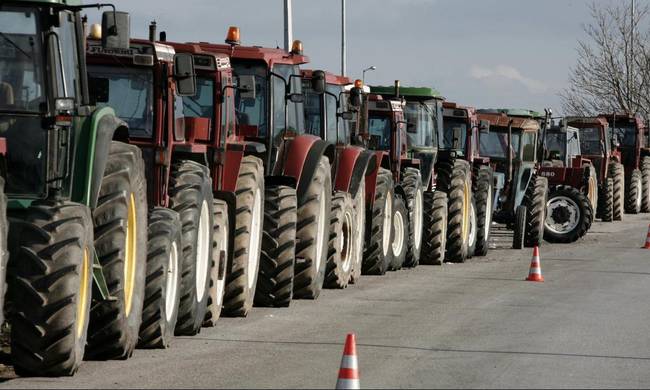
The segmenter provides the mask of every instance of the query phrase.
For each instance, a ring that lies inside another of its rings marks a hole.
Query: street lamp
[[[365,73],[368,71],[372,71],[376,70],[376,68],[375,66],[371,66],[363,70],[362,75],[362,81],[365,86]]]

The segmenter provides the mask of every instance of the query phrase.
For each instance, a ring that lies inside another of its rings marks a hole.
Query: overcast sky
[[[559,93],[566,82],[569,69],[575,62],[577,40],[584,37],[582,23],[589,21],[588,0],[347,0],[348,24],[348,76],[360,79],[362,69],[374,64],[378,70],[366,73],[367,84],[392,84],[395,79],[400,79],[403,85],[423,85],[435,87],[450,100],[479,107],[509,106],[540,109],[549,106],[560,112]],[[228,25],[240,26],[243,45],[283,46],[283,0],[113,0],[118,9],[131,12],[132,36],[147,38],[149,21],[156,19],[160,30],[165,30],[169,40],[223,42]],[[312,62],[308,67],[340,72],[340,0],[293,0],[294,39],[301,39]],[[99,21],[97,14],[90,13],[91,20]]]

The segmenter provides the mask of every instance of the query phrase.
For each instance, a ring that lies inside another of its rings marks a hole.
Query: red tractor
[[[614,152],[613,159],[621,163],[624,169],[624,184],[619,180],[614,182],[615,192],[622,186],[623,200],[615,195],[615,209],[617,202],[624,203],[625,213],[636,214],[640,212],[650,212],[650,145],[648,145],[648,129],[643,119],[637,115],[621,113],[599,115],[599,117],[606,119],[609,125],[609,135]],[[615,210],[615,219],[618,215]]]
[[[230,27],[225,44],[193,43],[177,46],[179,50],[229,56],[235,76],[235,106],[237,114],[237,125],[233,136],[246,158],[254,158],[261,163],[264,179],[264,231],[259,277],[256,270],[257,265],[235,259],[228,270],[225,307],[228,311],[239,313],[249,300],[247,292],[241,281],[247,279],[251,282],[257,278],[255,300],[256,304],[268,306],[287,306],[292,298],[317,299],[323,287],[326,271],[332,191],[331,164],[335,157],[335,147],[318,137],[304,132],[304,111],[300,65],[308,62],[308,58],[302,54],[302,42],[295,41],[291,52],[277,49],[240,45],[238,28]],[[316,83],[315,92],[324,93],[324,83]],[[293,219],[294,199],[297,199],[297,216]]]

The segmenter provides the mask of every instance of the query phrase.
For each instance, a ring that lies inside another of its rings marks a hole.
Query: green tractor
[[[95,109],[89,102],[85,57],[85,30],[81,15],[83,9],[102,5],[83,5],[76,0],[2,1],[0,10],[0,135],[7,143],[1,171],[5,186],[9,227],[9,258],[6,277],[8,287],[7,302],[4,306],[10,327],[11,360],[18,375],[58,376],[75,374],[83,359],[124,359],[130,356],[137,343],[144,297],[147,235],[147,214],[146,185],[141,152],[137,147],[116,141],[128,134],[126,124],[117,117],[111,108]],[[114,10],[103,14],[103,49],[118,52],[129,48],[129,15]]]

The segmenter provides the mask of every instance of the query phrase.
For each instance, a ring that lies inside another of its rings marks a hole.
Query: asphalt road
[[[626,216],[626,222],[610,224],[596,223],[585,239],[574,245],[544,245],[541,249],[541,266],[546,281],[542,284],[525,282],[531,255],[530,250],[493,249],[487,258],[473,259],[465,264],[447,264],[442,267],[421,266],[416,269],[391,273],[384,277],[364,277],[359,284],[342,291],[325,291],[316,302],[297,301],[288,309],[256,309],[247,319],[221,319],[217,328],[203,330],[199,336],[178,339],[168,351],[138,351],[128,361],[86,362],[75,377],[18,379],[6,381],[0,387],[141,387],[334,388],[346,332],[356,332],[362,388],[425,387],[534,387],[650,387],[650,251],[639,249],[645,239],[649,216]],[[505,247],[508,237],[496,237],[497,246]]]

